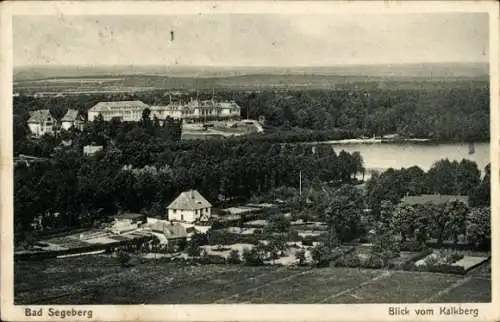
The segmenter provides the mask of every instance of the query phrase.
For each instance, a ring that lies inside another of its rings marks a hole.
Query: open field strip
[[[194,294],[193,298],[195,301],[200,298],[209,294],[217,293],[220,294],[220,292],[231,287],[231,286],[234,287],[240,284],[243,284],[249,280],[257,280],[260,278],[267,276],[273,272],[266,272],[255,276],[249,277],[243,277],[242,279],[241,274],[236,281],[231,281],[230,284],[224,282],[223,280],[221,284],[220,280],[215,283],[212,280],[212,283],[216,284],[219,284],[213,288],[206,290],[204,290],[195,294]],[[280,272],[284,270],[285,268],[283,267],[276,270],[276,272]]]
[[[312,269],[309,274],[297,275],[290,279],[280,281],[260,287],[240,295],[237,299],[237,303],[245,302],[256,303],[303,303],[307,304],[314,303],[318,303],[324,298],[334,293],[358,284],[381,273],[373,270],[362,271],[357,269],[331,268],[322,268],[320,269]]]
[[[252,288],[248,288],[243,291],[233,294],[227,297],[220,298],[212,303],[215,304],[223,304],[238,303],[242,300],[245,300],[243,295],[252,293],[261,289],[268,287],[272,285],[273,287],[277,284],[284,282],[287,282],[298,276],[304,275],[306,274],[310,274],[314,272],[314,270],[305,270],[300,272],[277,279],[270,280]]]
[[[347,293],[331,300],[328,303],[415,303],[423,299],[431,296],[459,280],[463,279],[463,277],[449,274],[430,273],[397,271],[393,271],[390,278],[379,279],[371,283],[368,283],[357,289],[351,294]]]
[[[430,303],[448,293],[452,290],[470,281],[473,278],[470,276],[457,281],[456,282],[435,294],[430,297],[419,302],[423,303]]]
[[[449,302],[454,303],[463,303],[472,302],[476,303],[481,302],[491,302],[492,290],[492,285],[491,280],[481,279],[477,280],[474,276],[470,279],[445,293],[435,297],[430,300],[430,302],[435,303]]]
[[[335,294],[328,296],[320,301],[320,303],[330,303],[335,299],[344,295],[347,294],[351,293],[356,290],[364,287],[381,279],[387,278],[391,276],[393,272],[387,271],[383,271],[371,279],[353,287],[346,289]]]
[[[479,266],[465,276],[426,272],[392,271],[331,267],[323,268],[266,266],[252,267],[240,265],[190,265],[161,261],[156,263],[148,261],[126,268],[121,268],[115,258],[104,256],[88,256],[80,258],[23,263],[16,263],[15,280],[15,304],[195,304],[224,303],[305,303],[401,303],[436,302],[491,302],[490,264]]]
[[[59,278],[54,276],[50,279],[44,278],[40,287],[40,283],[36,283],[38,287],[28,291],[20,292],[16,289],[16,299],[22,303],[25,302],[25,298],[45,300],[44,299],[58,298],[60,294],[75,294],[88,293],[93,290],[97,292],[112,292],[123,287],[125,284],[125,289],[132,287],[136,284],[139,283],[145,287],[153,288],[161,286],[170,288],[180,287],[210,279],[222,274],[235,274],[239,271],[236,266],[231,268],[216,266],[208,268],[207,266],[191,266],[179,267],[173,264],[149,265],[145,271],[142,266],[123,269],[115,265],[113,272],[109,273],[106,269],[102,269],[99,275],[82,280],[78,274],[73,274],[66,270],[67,276],[61,272],[60,276],[65,281],[62,285]]]
[[[243,302],[256,303],[306,303],[319,303],[321,299],[332,294],[332,292],[336,292],[371,278],[380,273],[375,271],[370,271],[362,272],[357,269],[352,270],[344,269],[321,268],[321,269],[311,269],[308,274],[301,274],[293,276],[291,279],[285,279],[264,285],[264,287],[259,287],[239,295],[237,299],[233,298],[233,301],[224,301],[224,303],[239,303]]]
[[[224,285],[232,286],[237,288],[243,283],[251,281],[255,281],[255,283],[261,283],[272,279],[281,274],[276,268],[266,267],[264,273],[260,270],[255,269],[245,270],[238,270],[220,274],[212,277],[199,280],[195,283],[185,283],[180,285],[174,289],[170,287],[165,289],[164,293],[152,295],[150,303],[155,304],[167,303],[172,304],[181,304],[192,303],[199,304],[210,303],[215,299],[222,296],[228,292]]]

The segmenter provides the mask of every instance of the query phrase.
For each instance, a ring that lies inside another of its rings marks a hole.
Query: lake
[[[365,169],[371,169],[382,170],[390,168],[399,169],[413,166],[417,166],[426,171],[437,161],[441,159],[447,158],[451,161],[455,160],[459,161],[466,159],[476,162],[482,173],[485,167],[490,161],[490,143],[475,143],[475,153],[469,155],[469,143],[463,143],[434,144],[428,143],[409,143],[360,144],[331,144],[337,154],[343,150],[350,153],[358,151],[363,158]]]

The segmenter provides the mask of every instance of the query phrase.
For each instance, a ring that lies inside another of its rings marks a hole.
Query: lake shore
[[[350,139],[334,140],[315,142],[311,142],[311,144],[371,144],[394,143],[403,143],[407,142],[412,143],[421,143],[419,142],[425,143],[434,142],[430,139],[409,138],[407,139],[383,139],[377,138],[361,139],[355,138],[357,139]]]

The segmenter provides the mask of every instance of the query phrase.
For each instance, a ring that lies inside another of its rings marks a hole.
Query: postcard
[[[372,2],[300,1],[75,1],[8,1],[0,4],[1,175],[1,319],[7,321],[496,321],[500,319],[498,262],[499,220],[499,11],[495,1]]]

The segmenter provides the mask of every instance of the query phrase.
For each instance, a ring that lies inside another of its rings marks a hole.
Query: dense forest
[[[277,130],[281,138],[298,133],[306,139],[316,138],[329,139],[365,136],[378,136],[397,133],[405,137],[434,139],[440,141],[489,141],[489,90],[487,82],[471,81],[465,86],[438,86],[422,89],[417,87],[404,89],[392,88],[372,88],[355,85],[345,89],[319,90],[278,90],[249,91],[219,90],[215,91],[215,100],[235,100],[242,108],[241,113],[242,117],[256,119],[264,115],[268,131]],[[56,118],[61,118],[68,108],[76,108],[86,115],[87,110],[100,101],[125,100],[139,100],[152,105],[168,104],[171,100],[186,101],[191,98],[208,99],[212,98],[212,91],[202,92],[186,92],[180,96],[171,96],[164,89],[130,94],[104,94],[37,98],[22,96],[14,97],[14,122],[17,130],[27,118],[27,111],[48,107]]]
[[[16,232],[30,231],[30,225],[34,218],[45,215],[43,226],[48,229],[74,227],[91,222],[105,214],[111,214],[120,210],[159,215],[164,214],[166,206],[182,191],[192,188],[198,189],[206,198],[216,205],[220,201],[237,199],[246,200],[255,195],[263,194],[279,186],[298,186],[300,170],[304,177],[320,181],[349,182],[359,173],[363,172],[363,160],[359,154],[333,150],[327,147],[319,147],[313,152],[310,146],[259,142],[246,138],[237,138],[225,140],[191,141],[179,141],[179,124],[174,121],[167,122],[162,126],[145,116],[140,123],[111,123],[100,121],[90,124],[82,133],[74,132],[62,133],[56,137],[47,135],[36,141],[25,139],[16,142],[16,146],[26,152],[37,152],[49,158],[46,162],[26,164],[20,163],[15,168],[14,201]],[[105,145],[105,149],[93,156],[83,156],[81,148],[90,141]],[[72,140],[72,146],[52,152],[63,138]]]

